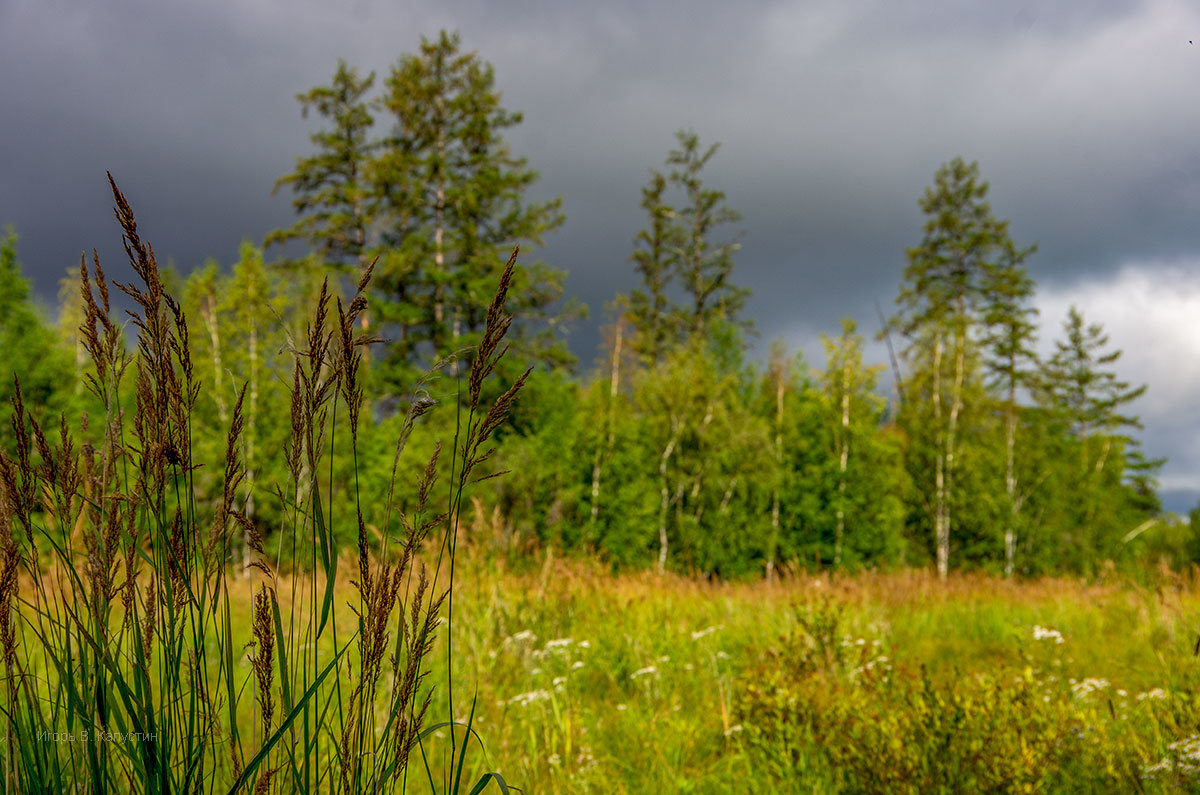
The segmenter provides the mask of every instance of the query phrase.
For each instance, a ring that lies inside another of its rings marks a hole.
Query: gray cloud
[[[294,94],[329,79],[338,57],[378,73],[441,27],[461,29],[465,44],[493,63],[508,107],[525,111],[525,123],[510,136],[514,148],[543,173],[537,196],[563,195],[569,221],[541,253],[547,262],[570,269],[569,289],[593,306],[593,320],[573,334],[582,361],[590,363],[605,300],[634,284],[627,254],[640,223],[639,188],[685,126],[723,145],[707,176],[745,216],[738,277],[756,293],[749,306],[765,341],[780,335],[816,355],[815,335],[849,313],[873,329],[875,299],[889,309],[903,266],[903,249],[919,238],[918,197],[940,163],[956,155],[980,161],[997,214],[1011,219],[1015,238],[1042,246],[1030,270],[1055,297],[1078,285],[1110,284],[1128,266],[1151,278],[1200,253],[1200,107],[1191,98],[1200,60],[1200,9],[1174,1],[964,5],[946,0],[901,5],[880,0],[655,4],[457,3],[223,1],[189,6],[125,0],[98,5],[55,0],[11,0],[0,6],[0,152],[0,223],[14,223],[23,236],[21,256],[44,296],[85,247],[116,263],[121,253],[102,171],[114,171],[160,255],[188,269],[209,255],[229,262],[243,236],[257,239],[291,218],[286,196],[270,197],[271,186],[309,146]],[[1158,452],[1188,460],[1181,434],[1161,433],[1151,421],[1146,434]]]

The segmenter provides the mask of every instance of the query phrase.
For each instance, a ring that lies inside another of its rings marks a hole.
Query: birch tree
[[[603,431],[601,438],[597,441],[593,464],[590,494],[590,523],[594,529],[600,513],[601,499],[601,481],[604,464],[612,457],[616,442],[616,414],[621,387],[621,378],[623,366],[625,330],[626,323],[623,316],[618,315],[612,329],[609,362],[609,382],[603,417]]]
[[[768,368],[768,378],[774,399],[773,450],[775,467],[772,488],[771,528],[767,551],[766,568],[766,579],[770,582],[774,578],[781,526],[781,492],[785,476],[784,465],[784,435],[785,401],[791,376],[791,364],[785,345],[780,341],[776,341],[771,347]]]

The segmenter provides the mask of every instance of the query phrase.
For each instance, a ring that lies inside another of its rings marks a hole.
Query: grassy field
[[[463,546],[452,633],[456,720],[466,723],[473,698],[476,705],[466,767],[470,782],[491,769],[525,792],[751,792],[1200,791],[1200,663],[1195,654],[1200,626],[1200,593],[1194,580],[1158,573],[1145,585],[1121,579],[1089,584],[1064,579],[1012,582],[982,575],[955,575],[943,584],[928,572],[789,577],[774,583],[711,583],[646,572],[614,576],[594,565],[547,556],[523,573],[506,572],[494,559]],[[430,658],[435,695],[425,725],[447,722],[446,621],[441,621]],[[449,737],[443,727],[424,740],[430,770],[452,771]],[[338,583],[334,618],[343,637],[355,624],[356,589]],[[249,605],[262,574],[229,575],[233,603]],[[236,649],[235,680],[252,691],[254,647]],[[286,616],[293,584],[302,595],[309,583],[282,576],[276,588]],[[423,761],[409,763],[412,791],[429,790]],[[252,616],[249,609],[232,614],[234,636],[250,636]],[[254,710],[240,711],[243,736],[255,737]],[[352,664],[339,670],[345,694],[355,686]],[[448,782],[435,781],[434,791],[451,791]]]
[[[477,687],[476,729],[486,747],[487,763],[474,745],[470,756],[527,792],[1030,791],[1154,791],[1200,788],[1200,714],[1195,697],[1200,665],[1194,654],[1200,622],[1200,599],[1193,583],[1170,577],[1148,586],[1122,581],[1088,585],[1063,579],[1017,584],[983,576],[954,576],[944,585],[925,572],[794,578],[772,584],[711,584],[649,573],[611,576],[585,565],[547,559],[538,571],[510,575],[473,557],[460,562],[454,633],[457,718],[466,720],[470,693]],[[442,685],[430,713],[434,722],[448,719]],[[430,755],[449,745],[441,731],[426,746]],[[446,665],[441,637],[432,664]]]

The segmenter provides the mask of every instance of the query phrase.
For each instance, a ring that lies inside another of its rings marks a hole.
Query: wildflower
[[[631,680],[644,676],[651,675],[657,675],[658,671],[657,667],[653,665],[650,665],[637,670],[630,675]]]
[[[1143,778],[1155,778],[1157,774],[1174,772],[1192,776],[1200,772],[1200,735],[1192,735],[1183,739],[1170,743],[1167,748],[1172,752],[1173,758],[1162,759],[1157,763],[1143,769]]]
[[[666,663],[670,661],[670,657],[666,655],[664,655],[659,657],[658,662],[662,663]]]
[[[627,705],[623,704],[618,704],[616,707],[617,711],[623,712],[627,710]]]
[[[561,759],[560,755],[556,753],[557,754],[551,754],[548,760],[549,764],[553,766],[559,766],[561,763]]]
[[[542,689],[519,694],[509,699],[508,704],[517,704],[521,706],[526,706],[532,703],[549,699],[553,696],[550,692]]]
[[[714,626],[710,626],[701,630],[691,632],[691,639],[695,641],[715,632],[720,627],[715,625]]]
[[[729,737],[744,730],[742,725],[738,724],[730,727],[724,732],[725,736]]]
[[[584,649],[590,649],[590,641],[585,640],[578,643],[579,648]]]
[[[1057,629],[1035,625],[1033,629],[1033,636],[1034,640],[1053,640],[1056,644],[1060,644],[1064,643],[1064,639],[1062,635]]]
[[[1137,695],[1137,700],[1140,702],[1147,699],[1156,700],[1167,699],[1167,694],[1162,688],[1155,688],[1151,690]]]
[[[545,650],[548,651],[554,649],[567,647],[574,643],[573,638],[560,638],[558,639],[550,640],[545,645]]]
[[[1108,688],[1110,684],[1107,679],[1093,678],[1087,678],[1079,682],[1072,684],[1072,691],[1078,697],[1083,697],[1093,692],[1099,691]]]
[[[505,640],[506,644],[510,643],[533,642],[537,640],[537,636],[530,630],[526,629],[516,633]]]
[[[571,664],[570,670],[576,670],[581,669],[584,665],[583,661],[576,660]]]

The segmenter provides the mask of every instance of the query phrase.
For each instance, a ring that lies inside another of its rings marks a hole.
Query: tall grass
[[[504,420],[525,380],[524,375],[490,404],[483,402],[484,385],[506,349],[502,342],[511,320],[504,310],[517,252],[503,271],[460,401],[443,511],[436,495],[441,449],[435,446],[415,489],[415,508],[401,515],[393,465],[381,543],[371,548],[357,488],[363,352],[374,340],[356,330],[372,274],[368,267],[347,304],[323,283],[301,338],[292,342],[291,439],[283,451],[289,480],[276,489],[285,516],[273,551],[245,512],[242,391],[230,417],[219,499],[207,507],[197,495],[191,417],[202,386],[193,372],[186,317],[164,286],[153,250],[140,236],[133,212],[110,175],[116,215],[136,283],[114,285],[132,301],[136,348],[127,351],[98,255],[81,259],[82,336],[91,364],[85,383],[104,408],[104,417],[82,418],[95,443],[78,442],[65,416],[51,429],[29,412],[17,386],[11,430],[15,455],[0,454],[0,646],[3,652],[4,752],[0,770],[7,792],[338,792],[453,791],[509,787],[496,773],[464,777],[467,768],[478,771],[471,721],[456,721],[454,681],[430,676],[440,665],[431,655],[442,618],[452,619],[458,517],[464,493],[490,454],[488,439]],[[336,541],[332,456],[346,447],[356,464],[351,515],[357,523],[357,543],[348,572]],[[234,532],[247,536],[251,550],[251,597],[228,573]],[[422,383],[415,389],[395,448],[398,462],[416,420],[435,407]],[[445,720],[434,723],[430,710],[434,686],[446,687],[450,708]],[[352,586],[353,625],[340,625],[333,598]],[[285,549],[310,570],[282,580],[277,574]],[[432,753],[433,732],[449,734],[450,756]]]

